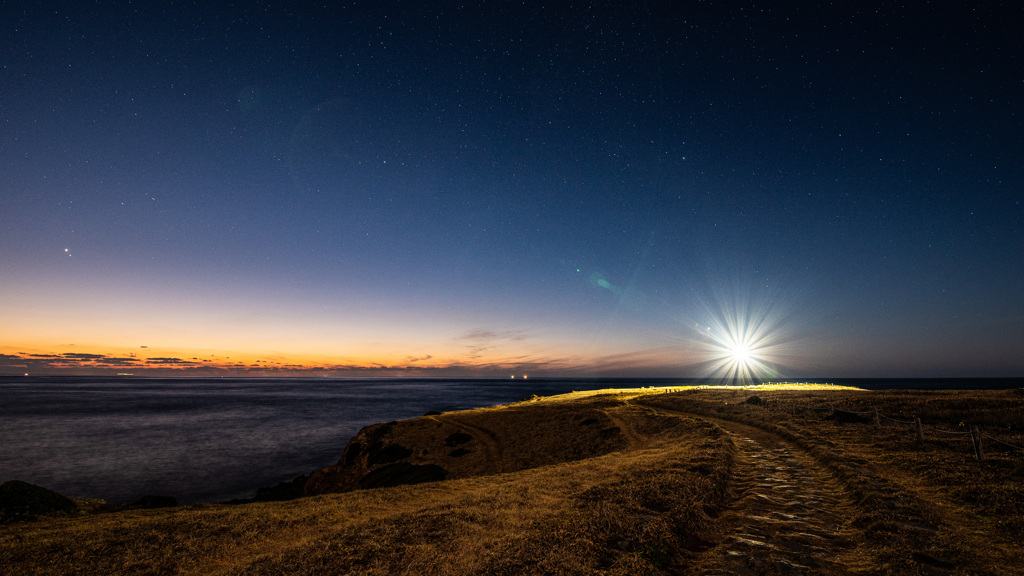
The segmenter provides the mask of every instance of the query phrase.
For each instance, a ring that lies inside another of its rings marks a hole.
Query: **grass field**
[[[305,485],[306,497],[280,502],[200,506],[49,517],[0,526],[0,574],[763,574],[788,573],[861,574],[1021,574],[1024,563],[1024,453],[986,439],[984,463],[976,460],[967,435],[952,435],[972,424],[1009,445],[1024,446],[1024,396],[1018,392],[873,392],[776,386],[758,389],[652,389],[575,393],[493,408],[447,413],[368,427],[355,438],[337,465],[314,474]],[[913,426],[902,424],[916,416],[926,424],[925,442],[918,441]],[[881,427],[854,417],[877,410],[884,416]],[[439,478],[446,480],[388,486],[399,481]]]

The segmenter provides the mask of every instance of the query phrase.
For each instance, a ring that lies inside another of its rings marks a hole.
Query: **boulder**
[[[58,493],[42,487],[18,480],[11,480],[0,485],[0,523],[7,523],[33,519],[38,516],[73,512],[77,510],[77,505],[70,499]]]
[[[289,481],[282,482],[272,487],[266,487],[258,489],[256,496],[252,501],[260,502],[271,501],[279,501],[295,499],[303,496],[303,490],[308,477],[304,475],[300,475]]]

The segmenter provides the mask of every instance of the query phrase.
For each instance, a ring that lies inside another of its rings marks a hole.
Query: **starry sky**
[[[344,2],[4,2],[0,17],[0,373],[179,374],[381,376],[711,376],[724,374],[738,346],[747,354],[749,374],[763,377],[1024,376],[1024,54],[1018,36],[1024,9],[1018,1],[941,4],[925,2]]]

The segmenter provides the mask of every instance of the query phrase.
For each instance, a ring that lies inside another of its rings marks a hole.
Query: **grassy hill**
[[[1024,533],[1024,458],[1022,452],[987,439],[986,461],[978,462],[964,435],[940,435],[980,423],[988,436],[1018,447],[1024,444],[1024,395],[1014,392],[878,392],[775,389],[754,390],[643,390],[576,393],[493,408],[446,413],[368,427],[353,439],[337,464],[315,473],[304,483],[305,497],[287,501],[71,514],[0,526],[0,574],[684,574],[743,573],[1020,574]],[[916,438],[913,416],[928,424],[924,442]],[[875,427],[875,410],[886,417]]]

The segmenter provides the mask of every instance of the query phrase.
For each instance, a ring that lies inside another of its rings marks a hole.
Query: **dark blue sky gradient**
[[[162,346],[239,352],[229,313],[198,336],[177,325],[237,308],[238,330],[280,331],[282,342],[240,352],[297,354],[297,334],[346,333],[350,339],[386,326],[375,342],[401,358],[431,355],[438,373],[504,373],[518,364],[552,375],[695,375],[694,329],[738,299],[763,302],[760,311],[790,343],[790,360],[777,359],[779,376],[1020,376],[1024,371],[1024,62],[1018,37],[1024,9],[1013,1],[971,6],[705,2],[480,3],[358,2],[325,6],[309,3],[79,3],[59,9],[14,2],[0,7],[0,276],[0,312],[18,320],[0,330],[0,346],[15,356],[26,349],[67,352],[63,344],[136,348],[162,325],[174,328]],[[130,320],[91,336],[82,310],[122,310],[150,332],[135,334]],[[487,334],[486,350],[461,354],[435,351]],[[381,361],[399,372],[417,362]],[[617,364],[616,355],[656,359]]]

